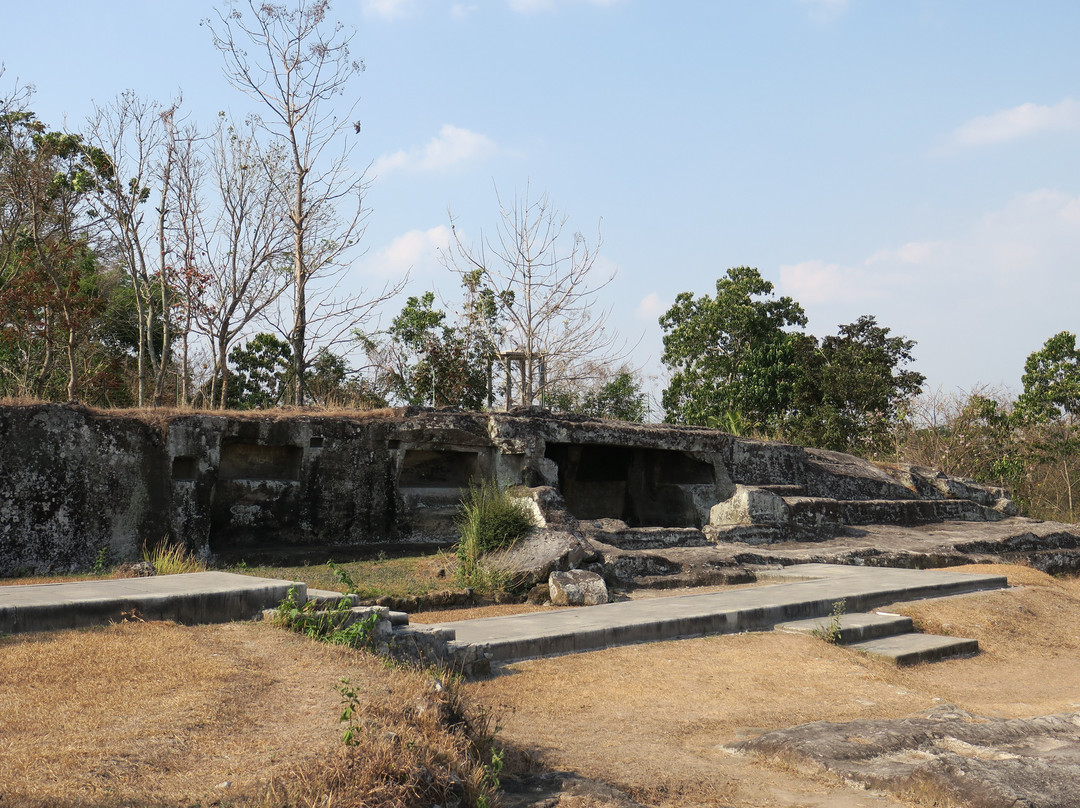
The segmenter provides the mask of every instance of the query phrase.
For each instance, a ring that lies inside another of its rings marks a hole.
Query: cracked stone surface
[[[944,706],[912,718],[889,720],[863,720],[840,723],[820,721],[771,732],[729,748],[735,751],[777,760],[803,768],[822,769],[864,787],[930,799],[943,799],[974,808],[1071,808],[1077,805],[1077,785],[1080,781],[1080,713],[1052,715],[1023,719],[1003,719],[976,716],[951,706]]]

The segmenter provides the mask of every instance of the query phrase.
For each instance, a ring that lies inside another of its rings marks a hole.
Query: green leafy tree
[[[368,381],[359,377],[358,371],[350,368],[345,358],[323,346],[316,354],[307,371],[308,375],[305,385],[311,396],[312,401],[324,407],[352,407],[362,409],[374,409],[387,406],[387,400],[374,389]]]
[[[110,165],[101,151],[87,146],[78,134],[49,130],[32,112],[3,105],[0,123],[0,288],[21,284],[25,292],[36,283],[44,285],[36,299],[40,307],[43,353],[33,386],[35,394],[45,396],[58,351],[66,357],[66,398],[76,401],[80,390],[80,356],[90,320],[95,314],[93,283],[87,280],[96,273],[96,257],[85,235],[94,218],[88,195],[109,175]],[[63,335],[61,341],[52,339],[58,327]]]
[[[414,405],[453,406],[477,410],[486,404],[490,366],[495,353],[478,323],[488,317],[491,302],[482,291],[468,288],[463,313],[456,325],[448,322],[446,313],[435,305],[435,295],[431,292],[409,298],[401,312],[396,316],[382,341],[360,337],[377,367],[381,384],[392,398]]]
[[[228,389],[228,407],[240,409],[263,409],[275,406],[281,403],[285,395],[290,378],[292,353],[290,344],[268,333],[260,333],[241,346],[237,346],[230,352],[229,359],[231,367],[231,383]]]
[[[1029,422],[1042,423],[1057,420],[1074,421],[1080,412],[1080,352],[1076,345],[1076,336],[1069,332],[1061,332],[1048,339],[1042,349],[1029,355],[1026,361],[1022,381],[1024,389],[1017,402],[1017,412]]]
[[[1032,438],[1029,442],[1034,458],[1060,475],[1060,485],[1065,493],[1068,521],[1075,521],[1074,494],[1077,475],[1077,460],[1080,456],[1080,437],[1077,433],[1077,425],[1080,414],[1080,353],[1076,345],[1076,336],[1069,332],[1061,332],[1048,339],[1042,349],[1028,356],[1022,380],[1024,388],[1016,403],[1016,414],[1030,429]]]
[[[757,429],[775,430],[790,407],[800,369],[802,336],[787,329],[806,325],[806,317],[801,306],[790,297],[774,297],[772,284],[762,278],[757,269],[737,266],[716,282],[716,297],[695,297],[689,292],[680,293],[672,307],[659,320],[664,331],[662,360],[672,371],[669,386],[664,390],[662,400],[668,422],[722,427],[733,420]]]
[[[630,370],[623,366],[614,375],[593,384],[584,389],[563,388],[553,391],[549,397],[549,406],[556,411],[571,412],[598,418],[636,422],[644,422],[648,414],[648,396],[642,389],[641,380]]]
[[[884,449],[908,403],[920,392],[925,378],[922,374],[903,367],[913,361],[912,350],[916,342],[901,336],[890,336],[890,329],[880,326],[873,316],[862,316],[856,322],[840,326],[838,335],[826,336],[821,342],[808,334],[800,344],[801,362],[790,414],[784,427],[785,437],[820,448],[859,453]]]

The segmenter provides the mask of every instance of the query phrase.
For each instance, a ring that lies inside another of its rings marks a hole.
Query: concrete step
[[[913,632],[913,623],[910,617],[892,614],[875,612],[867,613],[841,614],[835,622],[837,632],[835,640],[838,644],[847,645],[895,635]],[[820,617],[777,624],[774,630],[795,633],[821,636],[830,632],[834,627],[834,618],[830,616]]]
[[[328,590],[315,589],[307,588],[307,601],[313,601],[318,607],[335,606],[343,599],[348,599],[350,606],[355,606],[359,604],[359,597],[354,594],[346,595],[342,593]]]
[[[493,663],[591,650],[611,646],[695,636],[772,629],[776,624],[810,618],[826,619],[836,602],[843,599],[854,611],[869,611],[888,603],[1005,587],[1005,576],[887,568],[842,567],[810,563],[789,574],[785,584],[610,603],[602,605],[451,622],[437,626],[455,630],[457,644],[475,646]],[[785,569],[773,572],[773,580],[785,581]],[[874,639],[852,647],[895,641]],[[952,653],[972,653],[977,647]]]
[[[409,625],[409,616],[407,612],[393,611],[389,611],[389,618],[393,627],[401,627]]]
[[[894,661],[898,665],[908,665],[979,653],[978,640],[972,639],[916,633],[910,633],[870,640],[852,644],[850,648]]]

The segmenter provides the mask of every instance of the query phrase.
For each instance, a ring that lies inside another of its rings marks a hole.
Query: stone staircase
[[[735,541],[750,544],[766,544],[789,540],[820,541],[830,538],[849,526],[876,524],[913,525],[946,521],[990,522],[1006,518],[1001,511],[967,498],[837,499],[810,495],[800,485],[745,485],[739,484],[731,498],[712,507],[709,522],[702,530],[711,542]]]
[[[846,614],[780,623],[773,628],[777,631],[814,635],[831,642],[892,661],[899,665],[908,665],[976,654],[979,650],[978,641],[974,639],[916,633],[911,618],[890,613],[874,612]]]

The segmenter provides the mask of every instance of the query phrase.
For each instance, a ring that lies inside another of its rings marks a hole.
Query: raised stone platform
[[[777,584],[751,588],[621,602],[596,606],[445,623],[432,627],[455,632],[454,646],[470,646],[494,663],[528,658],[586,651],[605,647],[694,636],[770,629],[782,622],[827,616],[841,600],[849,611],[864,612],[890,603],[1001,588],[1007,586],[1004,576],[918,570],[805,564],[768,573]]]
[[[146,620],[169,620],[189,624],[226,622],[253,618],[264,610],[278,605],[291,587],[295,587],[298,601],[303,602],[307,596],[307,584],[214,571],[174,575],[50,584],[10,585],[0,587],[0,634],[5,634],[102,625],[131,618]]]

